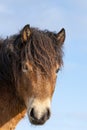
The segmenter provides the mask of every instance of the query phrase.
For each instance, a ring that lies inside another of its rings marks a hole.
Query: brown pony
[[[19,34],[11,36],[4,40],[5,39],[0,39],[0,130],[14,130],[17,123],[18,123],[20,119],[24,117],[26,110],[31,123],[35,125],[41,125],[45,123],[49,118],[51,113],[51,101],[52,97],[55,87],[56,78],[56,74],[60,68],[63,63],[62,59],[63,51],[62,53],[62,48],[65,38],[65,30],[63,29],[58,33],[51,32],[47,31],[40,31],[39,29],[33,28],[32,28],[28,25],[26,25],[20,32]]]

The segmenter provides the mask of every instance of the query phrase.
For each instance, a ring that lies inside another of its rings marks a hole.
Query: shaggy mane
[[[28,43],[22,43],[21,40],[21,36],[20,34],[14,35],[4,40],[5,39],[0,39],[0,83],[6,83],[10,84],[14,82],[15,81],[15,77],[21,72],[21,68],[22,64],[25,60],[29,60],[29,61],[35,69],[38,68],[42,73],[49,74],[50,76],[50,71],[53,66],[54,66],[56,62],[61,66],[63,62],[62,61],[62,57],[63,51],[62,53],[62,48],[58,42],[56,37],[56,33],[51,32],[47,31],[41,31],[35,28],[31,28],[31,34],[30,39],[26,42]],[[15,75],[14,73],[15,71]]]

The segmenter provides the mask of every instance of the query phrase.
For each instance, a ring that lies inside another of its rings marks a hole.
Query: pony
[[[41,125],[45,123],[50,117],[51,113],[51,103],[53,95],[55,89],[55,85],[57,76],[57,74],[63,64],[63,58],[62,60],[63,54],[63,45],[65,38],[65,30],[63,27],[58,33],[45,30],[40,30],[37,28],[33,28],[28,24],[23,27],[19,33],[8,37],[6,39],[0,38],[0,130],[14,130],[17,124],[24,116],[26,112],[31,123],[32,124],[37,125]]]

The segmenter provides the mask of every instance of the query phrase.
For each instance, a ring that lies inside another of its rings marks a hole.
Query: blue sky
[[[58,31],[63,27],[65,28],[66,32],[66,38],[64,48],[64,65],[58,75],[58,77],[56,85],[56,89],[53,97],[52,106],[52,115],[50,119],[45,125],[40,127],[32,126],[29,122],[27,118],[27,116],[17,125],[16,130],[29,130],[27,129],[36,130],[54,130],[52,129],[59,130],[87,130],[87,1],[85,0],[80,1],[78,0],[60,0],[62,1],[54,0],[12,0],[0,0],[0,34],[2,37],[6,37],[7,35],[11,35],[18,32],[24,25],[28,23],[32,26],[37,27],[41,29],[47,29],[53,31]]]

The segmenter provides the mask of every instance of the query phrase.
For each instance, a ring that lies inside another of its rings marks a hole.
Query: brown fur
[[[63,40],[60,44],[60,37],[58,40],[57,37],[58,34],[52,32],[46,31],[41,31],[37,29],[33,28],[28,28],[25,27],[18,35],[14,35],[4,40],[2,38],[0,41],[0,130],[13,130],[16,125],[18,122],[24,115],[26,111],[26,103],[27,97],[29,97],[32,95],[36,95],[36,97],[45,98],[49,95],[52,99],[53,90],[54,92],[54,87],[49,88],[49,86],[53,86],[55,85],[55,79],[53,75],[58,67],[56,66],[60,66],[59,67],[63,64],[62,57],[63,52],[62,51],[62,44]],[[25,67],[29,67],[29,73],[25,73],[25,75],[22,71],[23,68],[28,69]],[[46,87],[50,89],[48,90],[44,87],[48,86]],[[42,95],[42,92],[44,92],[44,95]],[[29,29],[29,33],[28,34],[28,29]]]

